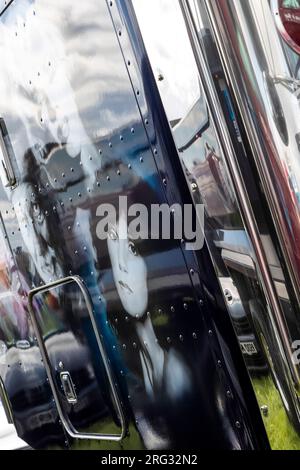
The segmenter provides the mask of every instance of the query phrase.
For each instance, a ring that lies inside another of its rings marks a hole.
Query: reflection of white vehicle
[[[1,401],[0,402],[0,450],[9,450],[24,449],[28,445],[18,437],[15,428],[13,424],[9,424]]]

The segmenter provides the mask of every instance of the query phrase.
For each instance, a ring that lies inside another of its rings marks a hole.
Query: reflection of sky
[[[1,111],[7,123],[10,133],[14,128],[20,142],[25,138],[19,123],[13,120],[16,111],[29,117],[33,134],[41,134],[37,121],[37,107],[32,97],[26,97],[31,90],[42,89],[46,91],[57,72],[65,75],[72,88],[67,91],[63,86],[58,100],[68,106],[67,92],[73,94],[85,127],[91,138],[103,136],[128,123],[129,118],[136,119],[135,100],[128,100],[128,95],[131,91],[120,51],[116,44],[116,40],[106,3],[93,0],[88,2],[58,1],[41,0],[37,2],[29,0],[19,0],[11,5],[3,16],[0,28],[0,46],[2,61],[0,76],[0,91],[2,97],[8,98],[1,103]],[[66,114],[72,112],[66,108]],[[12,99],[17,95],[17,100]]]
[[[134,6],[147,50],[156,78],[160,73],[164,76],[164,80],[158,83],[167,113],[170,121],[184,117],[191,106],[198,98],[199,92],[198,76],[193,54],[191,48],[186,46],[190,43],[180,39],[187,36],[185,25],[178,2],[171,0],[133,0]]]

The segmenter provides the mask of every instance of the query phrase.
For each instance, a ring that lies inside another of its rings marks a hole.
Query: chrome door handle
[[[72,404],[76,404],[77,402],[77,397],[74,385],[72,381],[70,373],[67,371],[62,371],[64,372],[60,372],[60,378],[63,390],[68,403]]]

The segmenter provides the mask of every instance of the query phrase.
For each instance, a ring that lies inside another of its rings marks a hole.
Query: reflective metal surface
[[[222,64],[217,46],[222,44],[221,50],[228,45],[227,35],[233,31],[229,27],[218,44],[213,37],[224,29],[224,19],[212,28],[206,9],[223,6],[229,9],[241,4],[240,8],[247,9],[249,4],[255,3],[261,17],[261,2],[206,2],[200,1],[180,2],[189,38],[173,3],[167,1],[150,3],[137,0],[134,5],[155,76],[162,75],[164,80],[157,83],[187,179],[195,202],[203,201],[205,208],[205,235],[224,296],[259,402],[263,394],[274,398],[266,424],[272,429],[272,421],[280,408],[283,431],[285,424],[285,411],[297,433],[299,429],[299,407],[296,387],[298,380],[298,369],[293,360],[293,342],[298,332],[298,312],[294,294],[290,288],[290,278],[284,264],[268,208],[250,159],[251,151],[247,146],[231,92],[231,86],[236,77],[241,78],[241,71],[250,73],[250,65],[247,61],[248,55],[254,49],[249,44],[240,49],[244,62],[236,65],[235,73],[227,82],[226,67],[230,62],[233,51],[229,46],[226,50],[228,55]],[[287,135],[297,122],[296,114],[290,117],[290,127],[285,126],[278,100],[273,104],[272,111],[276,116],[282,139],[292,140]],[[242,19],[236,18],[236,26],[241,37],[250,26],[249,13]],[[153,8],[162,21],[156,25],[155,38],[151,33],[151,28],[147,22]],[[298,436],[287,423],[287,442],[291,443]],[[249,33],[247,39],[254,41],[263,32]],[[169,21],[175,26],[166,30],[163,26]],[[271,136],[264,136],[264,144],[269,144]],[[256,92],[266,89],[258,82]],[[252,133],[264,129],[261,123]],[[249,93],[242,98],[248,103]],[[295,151],[296,138],[291,145]],[[287,209],[291,204],[291,197],[287,202]],[[189,40],[193,47],[194,57],[191,51]],[[264,44],[267,49],[269,43],[265,39]],[[274,432],[270,441],[274,445]],[[177,106],[176,96],[181,97]],[[228,14],[227,22],[233,18]],[[266,2],[262,11],[268,7]],[[256,58],[256,50],[252,58]]]
[[[3,175],[0,190],[1,231],[0,374],[12,405],[13,415],[19,436],[35,448],[42,448],[175,449],[200,448],[247,449],[268,447],[257,404],[220,294],[220,290],[206,246],[197,253],[185,250],[185,240],[132,240],[127,228],[125,240],[118,236],[124,224],[122,212],[118,210],[118,197],[127,195],[129,203],[143,203],[149,208],[151,204],[192,202],[130,2],[20,0],[13,2],[0,16],[0,46],[2,61],[0,72],[1,102],[0,116],[4,121],[13,151],[13,169],[18,185],[12,190]],[[225,182],[227,177],[213,151],[215,137],[210,126],[206,146],[207,162],[197,162],[199,174],[215,171],[215,182],[207,181],[206,197],[216,204],[210,209],[213,222],[223,216],[233,223],[238,217],[230,215],[235,203],[233,192]],[[116,206],[117,222],[109,227],[107,241],[98,238],[99,206],[108,202]],[[70,374],[78,402],[69,403],[61,384],[61,372]],[[197,131],[209,126],[208,115],[200,100],[192,111],[204,119]],[[189,165],[190,133],[181,134]],[[226,235],[220,229],[219,239],[224,241],[224,260],[234,256],[225,244]],[[75,276],[82,284],[83,290],[72,283],[64,285],[64,279]],[[224,280],[229,298],[234,297],[233,286]],[[111,392],[115,388],[120,399],[119,411]],[[105,356],[114,381],[111,385],[104,359]],[[112,442],[111,437],[119,433],[123,438],[121,442]],[[96,435],[107,435],[107,441],[96,442]],[[259,289],[251,282],[255,299]],[[185,108],[185,98],[178,89],[182,104]],[[126,428],[123,437],[121,410]],[[160,83],[164,84],[164,74],[158,74]],[[231,306],[234,312],[238,302],[234,299]],[[77,439],[76,432],[85,436],[84,440]],[[198,99],[198,88],[191,93]],[[225,215],[221,204],[226,199]]]
[[[269,223],[270,235],[275,246],[279,244],[278,257],[286,262],[281,262],[285,289],[284,294],[275,280],[275,285],[282,309],[284,322],[280,334],[285,338],[286,363],[292,374],[291,388],[298,416],[291,420],[298,431],[299,425],[299,408],[297,395],[299,388],[299,362],[294,360],[293,347],[299,336],[299,287],[298,238],[299,226],[298,175],[299,147],[298,143],[299,103],[298,82],[299,57],[281,38],[276,26],[276,12],[267,1],[262,5],[254,0],[249,2],[205,2],[208,10],[228,78],[231,84],[240,111],[259,176],[271,213],[274,228],[272,233],[272,223]],[[275,380],[280,391],[280,380],[275,376]],[[291,408],[284,401],[288,414]],[[270,357],[275,356],[271,351]]]

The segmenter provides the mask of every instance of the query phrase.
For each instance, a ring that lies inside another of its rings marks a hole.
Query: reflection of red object
[[[294,0],[290,2],[286,0],[279,0],[279,7],[278,11],[274,14],[279,15],[280,19],[280,23],[279,27],[281,34],[284,39],[296,52],[300,54],[300,3],[298,8],[296,5],[298,4],[297,0]],[[292,7],[293,3],[296,6]]]
[[[219,4],[223,15],[224,24],[231,38],[231,44],[234,51],[239,62],[239,69],[247,88],[247,94],[251,107],[253,115],[257,121],[256,128],[261,130],[260,139],[265,145],[264,151],[266,156],[265,161],[270,187],[274,189],[273,201],[278,219],[278,227],[280,227],[282,244],[285,248],[288,260],[293,267],[297,280],[298,286],[300,286],[300,229],[299,204],[292,191],[288,174],[288,169],[275,144],[271,129],[263,107],[261,103],[260,94],[249,79],[248,70],[248,62],[245,63],[245,56],[236,35],[236,28],[229,8],[227,0],[219,0]],[[292,10],[298,12],[300,9],[294,7]],[[284,0],[279,0],[281,6]]]
[[[46,300],[47,304],[50,308],[54,310],[58,310],[59,306],[58,302],[55,296],[54,296],[50,293],[47,294],[47,298]]]

